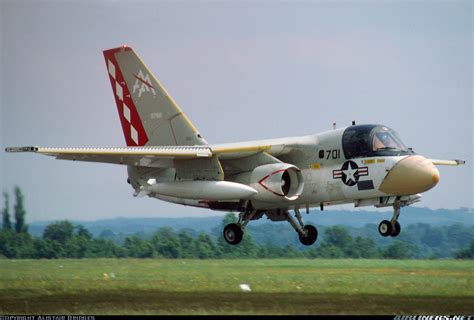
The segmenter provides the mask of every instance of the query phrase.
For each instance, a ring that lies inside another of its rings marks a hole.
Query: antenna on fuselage
[[[352,124],[352,125],[356,125],[356,123],[353,119]]]
[[[333,128],[335,131],[336,127],[336,122],[333,122]]]

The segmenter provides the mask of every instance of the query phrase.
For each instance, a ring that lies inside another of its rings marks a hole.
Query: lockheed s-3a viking
[[[304,223],[300,211],[315,207],[352,203],[357,206],[393,207],[393,218],[380,222],[378,230],[382,236],[398,236],[401,229],[398,219],[401,207],[410,205],[420,200],[420,194],[434,187],[439,182],[439,173],[435,165],[458,165],[465,162],[460,160],[440,160],[428,159],[406,147],[395,131],[383,125],[367,124],[349,126],[307,136],[214,145],[207,142],[160,83],[133,50],[128,45],[104,51],[105,61],[127,147],[79,148],[14,147],[5,149],[9,152],[31,152],[53,156],[58,159],[118,164],[127,166],[129,183],[134,190],[134,196],[147,196],[178,204],[240,213],[238,222],[225,226],[223,234],[226,241],[235,245],[241,242],[245,228],[249,222],[264,216],[273,221],[288,221],[298,234],[303,245],[311,245],[316,241],[318,233],[316,227]]]

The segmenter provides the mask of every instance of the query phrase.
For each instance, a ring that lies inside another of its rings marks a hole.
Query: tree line
[[[43,258],[47,259],[64,258],[134,258],[207,259],[237,258],[371,258],[406,259],[414,257],[418,247],[405,242],[394,240],[389,246],[383,247],[378,246],[372,239],[361,236],[352,236],[346,227],[338,226],[333,226],[326,229],[322,240],[318,240],[317,245],[300,250],[291,245],[281,246],[276,245],[270,240],[263,244],[257,244],[252,236],[251,232],[246,232],[243,241],[237,246],[233,246],[226,243],[222,236],[216,237],[205,232],[197,233],[192,230],[184,230],[176,231],[170,228],[159,228],[151,236],[135,235],[126,236],[122,244],[102,237],[93,237],[91,233],[81,225],[75,225],[69,221],[60,221],[47,225],[41,237],[34,237],[28,231],[28,227],[25,222],[26,211],[24,205],[24,197],[19,187],[15,187],[14,192],[15,204],[13,208],[14,223],[11,221],[10,204],[9,194],[4,193],[4,207],[2,211],[2,228],[0,232],[0,257],[11,258]],[[456,253],[455,257],[462,259],[474,259],[474,238],[467,246]],[[236,221],[236,216],[231,213],[225,216],[221,224],[221,231],[225,225]]]

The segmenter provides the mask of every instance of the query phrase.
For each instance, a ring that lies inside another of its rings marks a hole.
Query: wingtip
[[[39,147],[33,146],[25,146],[23,147],[7,147],[5,148],[5,152],[11,153],[14,152],[37,152]]]

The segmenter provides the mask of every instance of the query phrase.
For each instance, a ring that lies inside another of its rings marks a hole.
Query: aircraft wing
[[[10,147],[5,149],[6,152],[31,152],[55,157],[56,159],[93,162],[149,167],[158,167],[163,168],[170,167],[174,167],[173,160],[190,160],[216,157],[220,160],[226,162],[239,162],[243,159],[253,159],[253,157],[259,157],[258,162],[272,162],[279,161],[272,157],[290,156],[301,157],[298,151],[303,145],[314,143],[314,137],[306,136],[308,137],[287,138],[214,145],[190,146],[154,146],[132,147],[86,147],[56,148],[32,146],[20,147]],[[257,165],[254,161],[245,166]]]
[[[173,167],[173,160],[187,160],[212,157],[212,153],[209,147],[201,146],[172,146],[150,147],[120,147],[98,148],[54,148],[31,146],[25,147],[12,147],[4,149],[7,152],[31,152],[56,157],[56,159],[94,162],[151,167]]]

